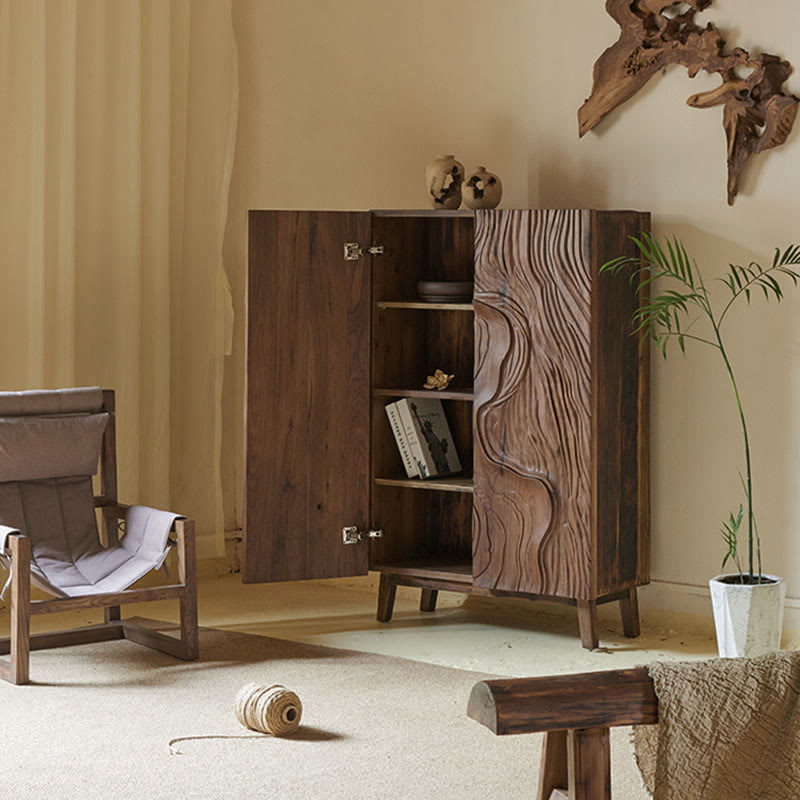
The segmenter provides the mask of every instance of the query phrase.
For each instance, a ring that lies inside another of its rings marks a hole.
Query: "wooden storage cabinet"
[[[248,255],[245,528],[244,582],[330,577],[381,572],[377,618],[389,621],[397,584],[422,588],[421,611],[434,611],[438,590],[545,599],[577,605],[583,645],[597,646],[596,605],[620,600],[625,634],[638,635],[636,587],[649,581],[648,349],[629,330],[638,297],[630,282],[597,273],[604,261],[635,250],[628,237],[649,229],[649,215],[635,211],[537,210],[475,212],[249,212]],[[431,395],[442,400],[464,470],[456,476],[423,481],[406,477],[383,406],[397,398]],[[474,303],[432,304],[418,301],[419,280],[474,281]],[[444,393],[422,390],[425,377],[438,367],[457,376]],[[357,244],[359,258],[344,259],[347,244]]]

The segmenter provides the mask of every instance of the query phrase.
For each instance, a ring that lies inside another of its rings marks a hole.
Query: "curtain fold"
[[[220,464],[222,371],[231,302],[221,256],[236,125],[238,94],[237,59],[228,0],[0,0],[0,182],[0,336],[0,383],[5,390],[95,384],[117,390],[120,499],[173,509],[197,519],[199,556],[219,556],[224,552]]]

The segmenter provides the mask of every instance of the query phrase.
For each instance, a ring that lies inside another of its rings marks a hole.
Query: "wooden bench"
[[[657,723],[658,719],[658,704],[652,681],[645,667],[624,670],[530,678],[502,679],[477,683],[473,688],[468,703],[468,715],[498,735],[545,732],[542,756],[537,800],[611,800],[610,727]]]

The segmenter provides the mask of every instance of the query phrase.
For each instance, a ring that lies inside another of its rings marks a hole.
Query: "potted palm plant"
[[[779,301],[783,298],[782,284],[788,279],[796,286],[800,275],[793,267],[800,264],[800,245],[791,246],[782,252],[777,248],[771,265],[765,268],[754,261],[747,266],[730,264],[728,273],[716,280],[724,285],[725,304],[715,305],[700,269],[677,238],[661,241],[645,233],[638,237],[632,237],[640,252],[639,256],[620,257],[605,264],[600,271],[615,274],[623,272],[642,289],[658,281],[658,291],[649,296],[643,291],[643,300],[633,318],[634,332],[644,331],[646,341],[652,341],[665,359],[673,342],[685,354],[687,343],[697,343],[717,350],[723,363],[737,408],[743,441],[744,471],[740,473],[745,501],[722,522],[721,532],[725,547],[722,569],[731,562],[737,572],[715,576],[710,585],[719,654],[724,657],[752,656],[780,648],[785,589],[785,579],[763,572],[760,542],[754,509],[753,482],[749,433],[739,388],[723,336],[724,325],[732,306],[744,298],[748,305],[754,292]],[[747,554],[744,563],[739,550],[739,535],[744,525],[747,533]]]

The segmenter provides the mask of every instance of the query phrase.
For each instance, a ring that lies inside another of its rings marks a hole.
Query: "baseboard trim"
[[[713,625],[709,587],[705,586],[658,579],[653,579],[649,585],[641,588],[639,592],[640,613],[645,622],[676,627],[684,627],[689,624],[693,628],[703,627],[711,629]],[[800,633],[800,598],[786,597],[784,618],[784,631],[795,634]]]

